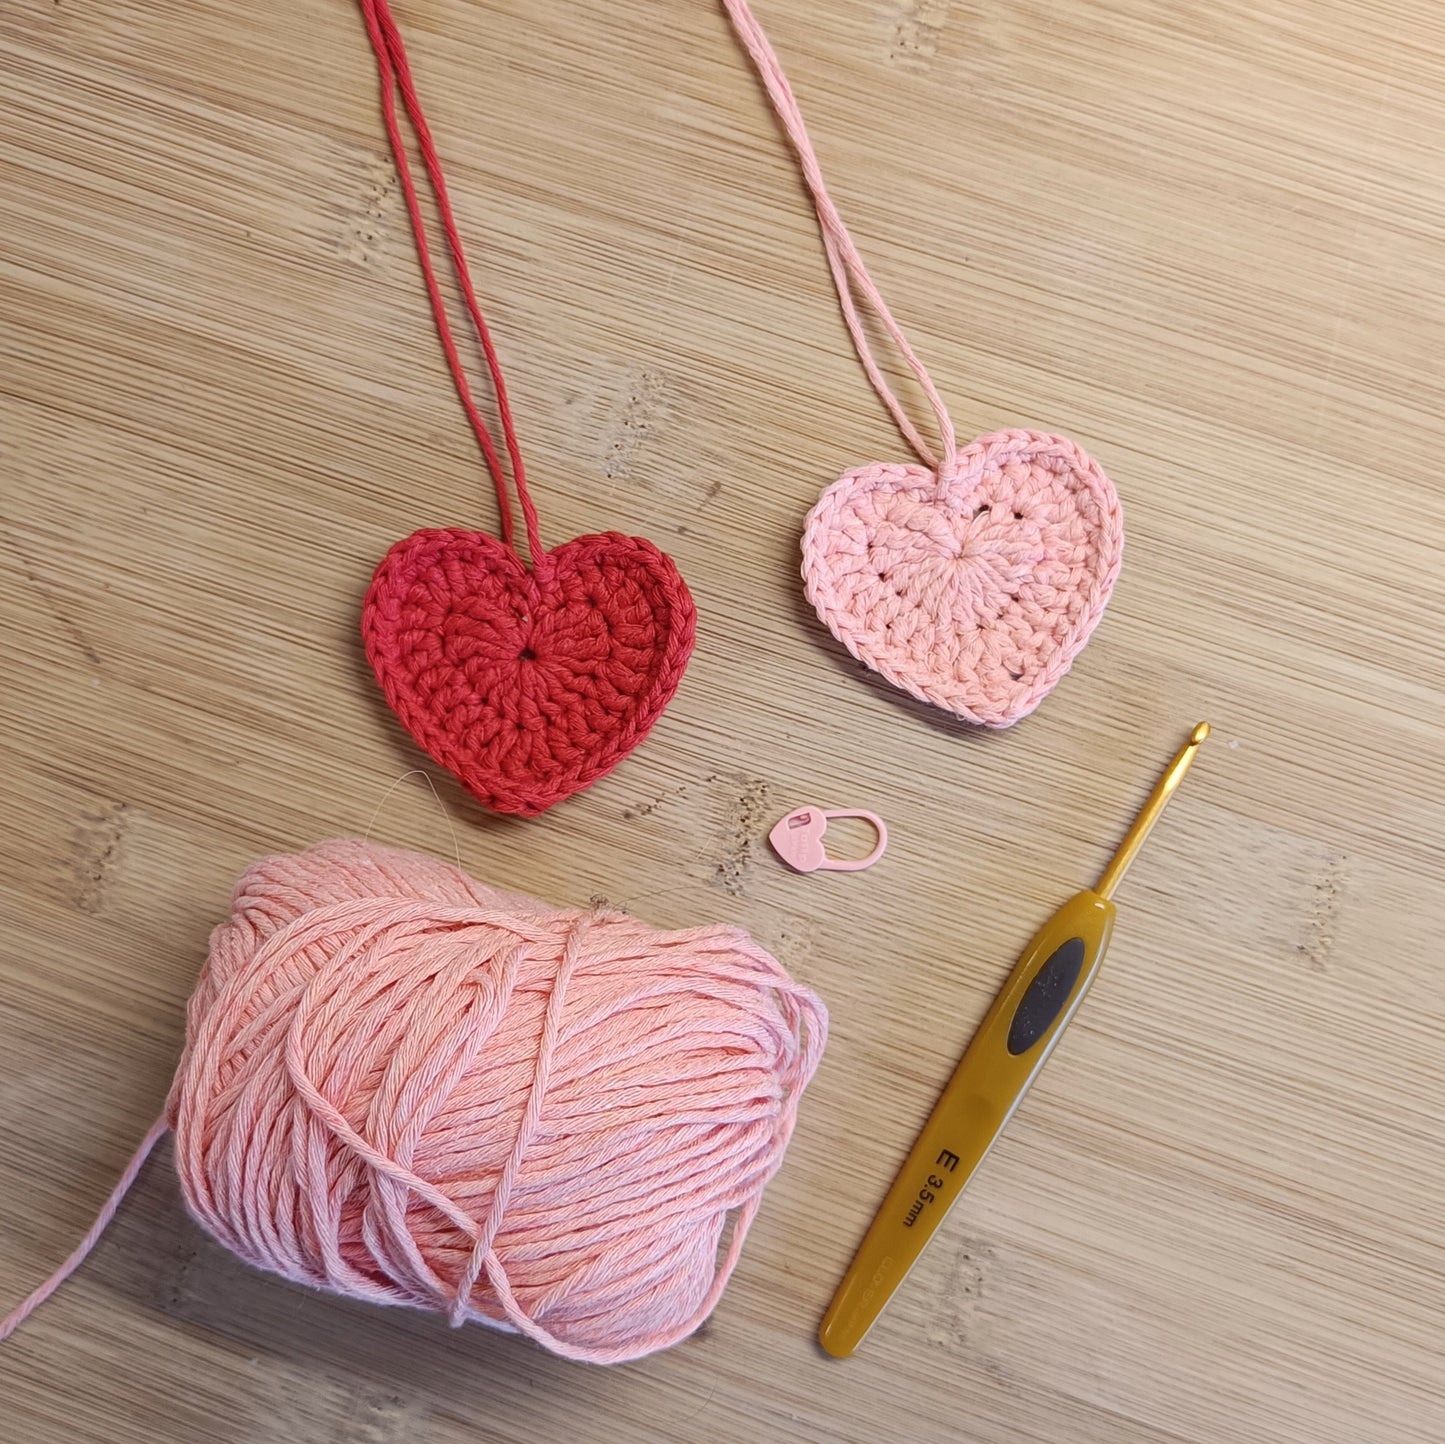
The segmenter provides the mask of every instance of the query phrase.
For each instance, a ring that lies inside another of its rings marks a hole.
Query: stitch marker
[[[870,867],[882,857],[888,842],[887,828],[881,818],[866,810],[826,810],[813,806],[804,806],[794,810],[778,822],[769,834],[770,845],[784,862],[799,872],[823,870],[840,871],[859,871]],[[860,860],[834,859],[828,856],[823,841],[829,819],[856,818],[868,822],[877,831],[877,842],[872,851]]]

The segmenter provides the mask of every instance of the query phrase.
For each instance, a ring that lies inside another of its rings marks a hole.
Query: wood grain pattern
[[[733,1285],[701,1338],[612,1372],[569,1367],[516,1340],[307,1295],[241,1269],[186,1221],[164,1156],[151,1166],[95,1260],[0,1353],[0,1437],[22,1444],[391,1444],[395,1441],[930,1444],[1401,1444],[1442,1438],[1445,747],[1441,747],[1445,424],[1445,15],[1429,0],[758,0],[859,242],[966,431],[1042,424],[1077,437],[1117,479],[1130,531],[1123,575],[1102,630],[1042,712],[1005,735],[975,736],[862,676],[806,612],[795,571],[802,513],[844,466],[904,456],[849,352],[794,170],[717,8],[707,0],[397,0],[522,418],[547,538],[618,524],[667,546],[697,594],[698,656],[655,735],[613,778],[535,823],[488,818],[439,777],[470,870],[568,904],[601,894],[661,925],[729,918],[750,928],[831,1002],[835,1038]],[[255,853],[365,829],[389,785],[419,761],[366,675],[355,627],[364,580],[390,541],[421,524],[490,523],[484,483],[432,337],[377,113],[371,60],[349,1],[7,0],[0,8],[0,714],[7,792],[0,862],[0,1297],[17,1298],[67,1252],[165,1095],[189,989],[232,878]],[[1219,730],[1120,896],[1120,930],[1097,989],[1030,1100],[859,1357],[835,1365],[812,1344],[815,1322],[915,1129],[1029,931],[1099,866],[1159,764],[1200,715]],[[895,835],[885,864],[857,878],[787,876],[764,852],[767,825],[801,801],[877,808]],[[415,778],[386,802],[376,835],[448,853],[449,825]]]

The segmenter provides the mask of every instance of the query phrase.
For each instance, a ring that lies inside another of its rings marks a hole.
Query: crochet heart
[[[803,542],[806,593],[824,623],[854,656],[912,695],[972,723],[1002,728],[1031,713],[1064,675],[1098,623],[1119,571],[1123,541],[1121,509],[1115,489],[1094,460],[1066,438],[1029,431],[1005,431],[977,438],[940,474],[920,466],[874,463],[848,472],[826,490],[807,518]]]
[[[648,541],[612,533],[581,537],[537,557],[530,572],[512,548],[485,533],[450,529],[419,531],[394,545],[377,568],[364,602],[362,628],[366,653],[389,703],[415,740],[487,806],[501,812],[536,815],[606,775],[644,739],[678,686],[695,639],[695,606],[673,562]]]

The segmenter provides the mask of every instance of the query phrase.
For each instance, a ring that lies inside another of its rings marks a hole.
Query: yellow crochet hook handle
[[[1116,911],[1111,896],[1211,730],[1201,721],[1158,781],[1096,887],[1068,899],[1034,936],[993,1003],[908,1156],[835,1295],[819,1330],[820,1343],[829,1354],[842,1359],[855,1351],[940,1224],[1028,1090],[1091,985],[1110,938]]]

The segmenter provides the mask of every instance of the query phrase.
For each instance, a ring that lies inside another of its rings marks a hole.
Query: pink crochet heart
[[[1031,713],[1063,676],[1097,625],[1119,572],[1123,543],[1121,511],[1116,491],[1096,462],[1069,440],[1045,433],[1009,430],[980,437],[963,449],[943,476],[921,466],[875,463],[850,471],[827,489],[808,516],[802,544],[807,595],[824,623],[852,654],[900,688],[969,722],[1002,728]]]

